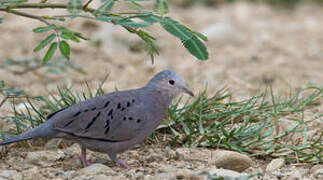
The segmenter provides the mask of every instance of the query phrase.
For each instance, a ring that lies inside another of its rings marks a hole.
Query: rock
[[[245,173],[241,173],[234,171],[226,169],[209,169],[211,170],[207,170],[200,173],[206,175],[207,174],[215,176],[224,177],[236,178],[240,178],[244,176],[248,176],[249,175]]]
[[[59,151],[42,151],[28,152],[28,153],[25,159],[25,163],[27,163],[35,165],[45,166],[49,164],[51,164],[58,160],[63,159],[64,159],[65,155],[61,150],[57,150]]]
[[[68,179],[72,179],[72,178],[75,173],[75,171],[65,171],[63,174],[64,178]]]
[[[285,160],[283,159],[274,159],[267,165],[266,169],[266,172],[272,172],[279,169],[283,166],[284,166],[285,162]]]
[[[101,175],[97,175],[92,178],[92,180],[107,180],[112,178],[103,174],[99,174]]]
[[[0,173],[0,179],[13,180],[21,180],[23,179],[22,175],[15,170],[1,170]]]
[[[298,170],[294,170],[294,171],[287,173],[290,175],[288,175],[281,179],[284,180],[302,180],[303,176],[301,172]]]
[[[58,149],[59,144],[60,144],[62,139],[55,139],[57,138],[49,140],[46,144],[45,143],[44,149],[49,150],[54,150]]]
[[[150,154],[144,158],[144,160],[146,163],[155,162],[153,161],[159,162],[163,161],[165,157],[160,154],[154,153],[152,154]]]
[[[47,179],[44,176],[43,177],[41,173],[40,175],[40,171],[38,167],[36,166],[33,167],[22,172],[24,179],[40,180],[45,179]]]
[[[310,171],[312,177],[318,179],[323,179],[323,165],[316,165],[312,167]]]
[[[202,31],[205,36],[207,36],[210,42],[215,42],[218,44],[234,44],[232,45],[238,44],[242,41],[241,36],[239,32],[230,24],[220,23],[216,23],[218,24],[214,24],[208,27]]]
[[[93,164],[87,167],[81,169],[78,173],[81,175],[87,176],[91,176],[99,174],[108,174],[110,175],[115,174],[115,171],[113,170],[109,167],[102,164],[94,163],[96,164]]]
[[[212,160],[212,164],[213,164],[217,167],[228,169],[236,171],[241,172],[248,168],[252,165],[253,161],[246,155],[241,154],[236,152],[230,151],[218,150],[214,153],[213,157],[216,158]]]

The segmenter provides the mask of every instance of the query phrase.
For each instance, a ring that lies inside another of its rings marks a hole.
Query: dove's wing
[[[123,141],[131,139],[141,130],[146,122],[143,102],[138,90],[133,90],[131,91],[123,91],[106,94],[72,106],[52,116],[55,120],[53,127],[53,129],[74,135],[74,136],[111,141]]]

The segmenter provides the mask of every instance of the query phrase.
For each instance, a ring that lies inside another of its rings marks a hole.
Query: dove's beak
[[[194,96],[193,92],[188,89],[189,88],[183,87],[182,86],[183,91],[193,97],[194,97]]]

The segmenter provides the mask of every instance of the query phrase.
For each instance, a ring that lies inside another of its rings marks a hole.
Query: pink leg
[[[112,160],[116,163],[122,168],[127,169],[129,168],[128,164],[122,160],[118,158],[117,157],[115,153],[110,153],[108,154],[111,160]]]
[[[81,148],[81,152],[80,159],[82,163],[83,167],[86,167],[90,165],[91,164],[87,161],[86,156],[86,148],[82,146]]]
[[[91,165],[91,162],[88,161],[86,157],[86,149],[85,147],[81,147],[81,154],[78,156],[71,159],[70,161],[80,160],[83,166],[83,167],[87,167],[87,166]]]

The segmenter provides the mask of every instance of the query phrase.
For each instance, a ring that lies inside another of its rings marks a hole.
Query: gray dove
[[[90,165],[89,161],[86,158],[86,148],[94,151],[107,153],[111,159],[121,167],[126,168],[130,167],[126,163],[117,157],[117,154],[123,152],[136,144],[141,143],[146,137],[150,135],[153,131],[163,120],[168,110],[168,108],[173,98],[180,93],[184,92],[194,97],[192,92],[186,88],[183,80],[175,71],[165,70],[155,75],[144,87],[136,89],[109,93],[98,96],[67,107],[47,116],[47,121],[39,126],[19,135],[0,142],[0,145],[4,145],[25,140],[41,138],[63,138],[70,139],[80,144],[81,148],[81,154],[79,157],[84,167]]]

